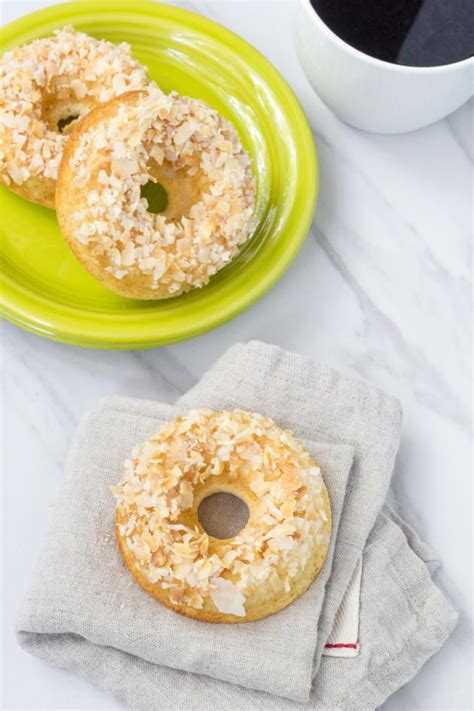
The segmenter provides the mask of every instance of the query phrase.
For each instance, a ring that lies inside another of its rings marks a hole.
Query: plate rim
[[[23,286],[3,272],[1,276],[1,293],[0,314],[10,322],[28,331],[49,339],[82,347],[111,350],[118,349],[143,349],[167,345],[196,337],[222,325],[247,309],[270,290],[292,263],[307,236],[317,204],[319,170],[316,146],[310,125],[301,105],[292,89],[280,73],[262,53],[237,34],[215,21],[191,11],[170,5],[146,0],[115,0],[113,9],[105,0],[73,0],[37,10],[9,23],[0,29],[0,52],[19,33],[43,23],[49,19],[56,19],[58,11],[68,13],[81,15],[89,12],[112,13],[127,9],[140,14],[147,11],[158,16],[163,13],[177,21],[184,17],[188,19],[187,25],[195,23],[199,30],[219,40],[229,42],[233,49],[242,48],[254,67],[256,63],[264,68],[265,84],[270,84],[273,93],[282,94],[287,100],[285,112],[291,112],[297,120],[298,139],[300,147],[297,152],[305,157],[305,184],[309,196],[291,242],[281,258],[251,291],[219,311],[206,316],[203,323],[190,324],[176,332],[176,327],[163,334],[150,331],[152,324],[147,324],[148,335],[135,338],[125,331],[122,339],[119,334],[102,335],[95,324],[92,334],[84,332],[77,326],[67,324],[68,318],[55,312],[51,305],[35,311],[34,305],[37,299],[31,291],[26,296]]]

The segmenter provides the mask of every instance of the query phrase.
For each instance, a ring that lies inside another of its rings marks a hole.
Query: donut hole
[[[80,115],[71,115],[64,118],[59,119],[57,123],[57,129],[59,133],[63,133],[65,128],[74,121],[78,119]]]
[[[177,221],[184,217],[188,217],[192,206],[199,202],[204,191],[205,186],[201,175],[190,176],[185,168],[177,168],[175,164],[165,159],[161,165],[152,160],[148,166],[148,171],[152,178],[141,190],[150,185],[154,186],[159,185],[161,190],[165,192],[167,197],[166,203],[161,210],[147,209],[151,212],[159,212],[171,221]],[[148,190],[154,190],[151,186]],[[148,197],[142,193],[142,197]]]
[[[75,121],[81,117],[90,107],[86,106],[83,102],[79,102],[72,96],[68,95],[60,99],[57,94],[45,92],[42,98],[41,106],[39,108],[39,119],[46,125],[47,129],[53,132],[63,134],[68,134],[72,128]]]
[[[156,214],[164,212],[168,205],[169,200],[167,191],[162,184],[158,182],[154,182],[150,180],[146,184],[141,187],[141,197],[146,199],[148,203],[148,211],[151,213]]]
[[[240,498],[232,494],[225,492],[219,492],[210,495],[202,500],[198,508],[198,519],[204,529],[208,535],[221,540],[235,537],[247,524],[249,517],[249,510],[247,504]]]

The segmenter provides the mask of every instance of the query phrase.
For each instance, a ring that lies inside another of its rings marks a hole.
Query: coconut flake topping
[[[303,445],[288,431],[281,430],[270,420],[258,414],[240,410],[217,412],[201,408],[167,423],[154,437],[134,449],[131,460],[125,462],[125,478],[111,490],[116,499],[120,534],[136,560],[136,565],[151,583],[169,590],[170,598],[174,603],[201,609],[206,598],[210,597],[219,611],[239,616],[245,615],[245,599],[263,583],[279,594],[290,589],[290,580],[304,568],[317,546],[328,546],[330,526],[325,508],[324,487],[320,470]],[[257,496],[259,503],[244,529],[232,539],[217,542],[197,525],[186,524],[182,514],[193,509],[195,498],[205,483],[224,474],[227,482],[242,482]]]
[[[107,41],[95,39],[68,26],[49,37],[36,40],[27,45],[9,50],[0,59],[0,179],[8,185],[13,182],[20,185],[33,176],[44,176],[55,181],[66,136],[58,130],[57,125],[51,125],[51,118],[66,118],[57,113],[61,104],[70,108],[72,112],[81,115],[99,103],[105,102],[124,92],[147,87],[150,83],[146,70],[132,58],[128,43],[117,45]]]
[[[158,298],[168,298],[206,284],[213,275],[233,258],[249,235],[255,204],[255,185],[249,157],[233,127],[214,110],[202,102],[175,94],[165,95],[152,90],[138,95],[136,105],[117,103],[119,107],[115,115],[104,120],[81,134],[79,146],[72,157],[71,166],[78,192],[88,197],[83,201],[78,194],[77,208],[73,215],[73,235],[80,244],[87,245],[99,262],[118,280],[139,275]],[[141,194],[141,188],[150,181],[155,182],[154,171],[157,165],[177,180],[175,190],[179,193],[182,185],[194,181],[195,195],[190,205],[180,214],[172,216],[148,212],[148,202]]]

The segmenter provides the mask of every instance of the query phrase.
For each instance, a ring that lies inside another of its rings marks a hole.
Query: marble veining
[[[115,701],[68,672],[52,668],[20,651],[14,640],[12,623],[51,519],[68,448],[81,416],[105,395],[120,394],[172,402],[195,383],[216,358],[235,342],[258,337],[370,380],[399,397],[405,410],[402,437],[389,499],[436,552],[442,564],[435,577],[462,615],[459,625],[443,649],[425,665],[419,674],[384,705],[385,711],[458,711],[471,708],[472,622],[472,488],[470,466],[471,414],[471,196],[473,155],[471,102],[438,124],[401,136],[374,136],[346,126],[329,111],[311,89],[299,65],[293,46],[292,23],[294,0],[209,0],[176,3],[227,25],[261,50],[288,80],[305,109],[317,142],[320,167],[320,193],[315,221],[300,254],[278,284],[252,308],[224,326],[193,340],[166,348],[125,352],[91,351],[45,340],[5,323],[2,328],[3,540],[4,609],[3,702],[4,709],[120,709]],[[55,0],[4,0],[0,7],[4,23]]]

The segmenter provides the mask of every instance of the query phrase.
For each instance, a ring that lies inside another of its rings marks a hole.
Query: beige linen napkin
[[[222,709],[373,708],[409,679],[448,636],[457,617],[434,584],[425,563],[426,549],[387,513],[380,513],[398,443],[400,416],[398,403],[377,389],[265,344],[253,343],[233,347],[175,407],[119,398],[106,401],[83,422],[69,459],[64,491],[57,508],[56,521],[18,621],[19,640],[26,650],[59,665],[78,671],[134,709]],[[106,487],[121,476],[121,465],[132,445],[150,435],[160,423],[180,411],[203,405],[216,408],[236,406],[264,413],[302,438],[321,463],[336,516],[330,558],[310,590],[286,610],[254,624],[213,626],[178,617],[145,594],[122,566],[113,539],[113,503]],[[360,655],[352,659],[320,658],[339,607],[364,549],[360,628]],[[311,677],[317,673],[308,705]]]
[[[324,589],[330,570],[347,480],[352,461],[352,447],[343,445],[319,445],[306,439],[306,443],[321,465],[332,503],[334,525],[329,554],[323,569],[308,593],[282,612],[251,624],[231,625],[213,625],[188,619],[159,604],[139,587],[123,564],[114,539],[114,502],[109,488],[122,477],[123,464],[135,444],[149,437],[177,413],[176,409],[156,403],[110,397],[84,420],[69,459],[64,491],[57,506],[57,516],[50,539],[39,564],[20,624],[20,629],[32,632],[78,635],[97,645],[105,644],[156,664],[215,677],[222,680],[300,700],[307,700],[311,685],[312,665],[317,635],[316,624],[324,598]],[[291,674],[288,669],[289,648],[292,667]]]

